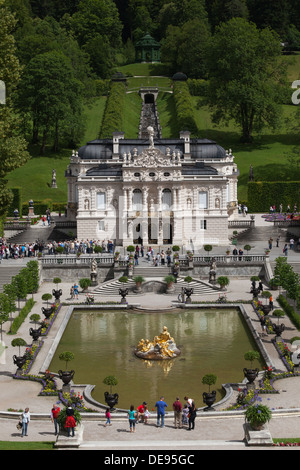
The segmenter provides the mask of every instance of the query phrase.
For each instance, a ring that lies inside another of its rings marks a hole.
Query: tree
[[[20,133],[19,124],[19,120],[15,114],[13,108],[13,95],[16,86],[20,78],[21,68],[16,53],[16,47],[13,33],[16,26],[16,21],[14,16],[8,9],[4,0],[0,0],[0,80],[5,84],[6,94],[6,104],[0,104],[0,216],[4,215],[12,199],[12,193],[6,186],[5,176],[14,169],[22,166],[29,159],[29,155],[27,151],[27,143]]]
[[[19,88],[18,96],[19,108],[25,113],[30,113],[33,124],[33,133],[37,136],[40,128],[43,134],[40,152],[44,155],[48,137],[51,132],[54,136],[54,143],[53,148],[56,152],[59,147],[59,138],[62,125],[68,117],[74,117],[81,114],[81,100],[82,86],[80,82],[74,78],[73,71],[69,61],[63,53],[55,51],[51,51],[35,56],[26,67]]]
[[[242,130],[242,142],[253,142],[253,131],[261,131],[266,124],[275,130],[280,120],[280,106],[284,87],[285,75],[280,61],[281,55],[280,39],[275,32],[269,29],[260,30],[253,24],[242,18],[234,18],[218,27],[207,48],[207,65],[209,73],[208,102],[213,112],[213,119],[216,124],[222,121],[229,122],[232,118]]]
[[[26,277],[20,273],[19,274],[13,277],[11,283],[15,291],[16,298],[18,299],[18,308],[20,308],[20,300],[22,299],[26,299],[27,293],[27,288]]]
[[[120,47],[121,43],[121,39],[122,25],[119,19],[119,16],[117,8],[113,0],[81,0],[77,10],[72,17],[71,22],[71,26],[76,38],[81,46],[87,43],[92,38],[99,34],[107,38],[110,46],[114,48]]]
[[[206,68],[204,60],[205,53],[208,41],[210,38],[210,30],[207,21],[196,18],[186,22],[180,27],[171,25],[167,28],[166,37],[162,40],[161,53],[162,61],[169,64],[172,72],[182,71],[191,78],[202,78],[206,76]]]
[[[65,361],[66,365],[66,369],[67,371],[68,363],[68,362],[73,361],[75,357],[73,353],[69,351],[64,351],[66,352],[62,352],[59,356],[59,358],[61,361]]]
[[[21,355],[20,351],[20,347],[26,347],[27,345],[26,341],[22,338],[16,338],[12,340],[11,345],[14,347],[18,347],[19,349],[19,356]]]
[[[15,304],[16,298],[16,290],[13,284],[7,284],[3,285],[3,293],[6,294],[8,304],[7,307],[9,313],[12,313],[16,311],[16,302]],[[12,320],[14,319],[11,319],[11,323],[12,325]]]
[[[6,322],[9,318],[10,308],[8,296],[6,294],[0,293],[0,316],[1,336],[1,342],[2,340],[2,324]]]

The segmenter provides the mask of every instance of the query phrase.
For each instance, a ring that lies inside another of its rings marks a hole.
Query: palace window
[[[200,230],[206,230],[207,228],[207,221],[205,219],[201,219],[200,222]]]
[[[98,192],[97,195],[97,209],[100,210],[105,210],[106,208],[106,196],[105,192]]]
[[[142,210],[142,191],[139,189],[135,189],[133,192],[132,200],[132,204],[133,210],[140,211],[138,210]]]
[[[204,191],[200,191],[199,194],[198,205],[199,209],[207,209],[208,207],[208,193]]]
[[[101,220],[97,223],[99,224],[98,227],[100,231],[105,231],[105,224],[104,220]]]
[[[170,210],[170,209],[172,205],[172,194],[170,189],[167,188],[162,191],[162,210]]]

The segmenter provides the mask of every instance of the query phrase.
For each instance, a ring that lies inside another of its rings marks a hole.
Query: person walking
[[[178,396],[176,399],[173,404],[174,416],[174,423],[175,429],[180,428],[182,428],[182,405]]]
[[[73,286],[74,298],[78,299],[78,290],[79,288],[77,284],[75,283]]]
[[[163,429],[164,425],[165,409],[168,405],[167,404],[164,400],[164,398],[165,397],[161,396],[159,401],[156,402],[155,406],[157,409],[157,427],[162,427]]]
[[[287,242],[284,246],[283,251],[284,255],[287,256],[288,256],[288,245]]]
[[[196,410],[196,408],[193,400],[192,403],[188,405],[189,411],[188,420],[189,418],[189,425],[188,430],[194,430],[195,426]]]
[[[51,410],[51,420],[54,425],[55,433],[56,436],[58,433],[58,417],[60,412],[60,408],[55,404],[53,404],[53,406]]]
[[[111,426],[112,424],[111,423],[111,419],[110,408],[108,408],[110,407],[106,408],[105,416],[106,418],[106,422],[104,426],[105,428],[108,424],[109,425]]]
[[[262,336],[266,336],[267,334],[267,332],[266,319],[264,315],[260,318],[260,322],[262,330]]]
[[[269,305],[271,310],[273,310],[274,306],[273,308],[273,298],[272,294],[269,298]]]
[[[128,415],[130,430],[130,432],[135,432],[136,414],[136,412],[133,405],[131,405],[130,409],[128,411]]]
[[[22,437],[27,436],[28,436],[28,428],[30,421],[30,415],[29,408],[25,408],[25,410],[22,414],[21,418],[22,422]]]

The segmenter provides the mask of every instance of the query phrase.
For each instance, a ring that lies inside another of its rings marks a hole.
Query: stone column
[[[128,199],[129,197],[128,206],[128,211],[132,211],[132,200],[133,190],[134,189],[130,188],[128,190]]]

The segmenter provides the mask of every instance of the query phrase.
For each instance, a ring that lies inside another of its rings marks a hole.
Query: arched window
[[[136,189],[133,191],[132,204],[133,210],[139,211],[142,210],[142,192],[140,189]]]
[[[170,210],[172,205],[172,194],[170,189],[167,188],[162,191],[162,210]]]

